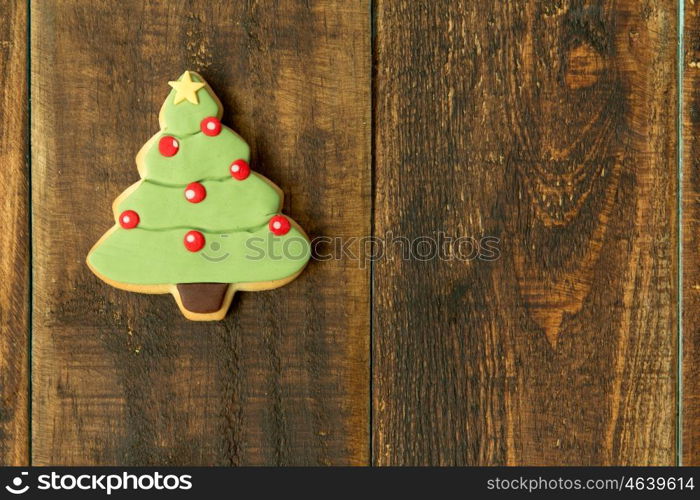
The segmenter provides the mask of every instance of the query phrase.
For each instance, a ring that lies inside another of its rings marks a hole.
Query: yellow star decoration
[[[169,81],[168,84],[177,91],[174,100],[174,104],[176,105],[185,100],[186,100],[193,104],[198,104],[197,91],[204,87],[206,83],[196,82],[192,81],[189,71],[185,71],[179,81]]]

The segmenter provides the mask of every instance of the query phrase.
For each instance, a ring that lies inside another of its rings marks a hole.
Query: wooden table
[[[36,1],[0,0],[0,174],[3,223],[0,241],[0,461],[5,464],[223,464],[378,464],[700,464],[700,102],[700,4],[687,0],[682,14],[677,1],[395,0],[222,1],[64,0]],[[170,296],[147,296],[115,290],[96,279],[83,263],[88,249],[112,222],[110,201],[138,178],[133,156],[158,127],[156,117],[170,81],[186,69],[202,72],[220,96],[226,109],[224,119],[252,145],[253,168],[280,184],[286,195],[285,208],[314,238],[382,238],[384,255],[374,260],[350,257],[313,262],[296,282],[279,290],[238,295],[225,322],[197,323],[182,319]],[[407,259],[392,237],[415,242],[438,236],[496,242],[495,257]]]

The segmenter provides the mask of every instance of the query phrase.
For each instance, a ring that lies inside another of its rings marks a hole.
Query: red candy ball
[[[240,159],[233,162],[230,167],[230,172],[233,178],[240,180],[244,180],[248,177],[250,173],[250,169],[248,164],[244,159]]]
[[[186,186],[184,193],[185,198],[192,203],[198,203],[204,200],[206,196],[206,190],[204,186],[198,182],[193,182]]]
[[[215,117],[207,117],[201,121],[200,126],[203,133],[208,136],[214,136],[218,135],[221,131],[222,127],[221,123],[219,119]]]
[[[179,148],[179,141],[175,137],[169,136],[163,136],[159,141],[159,151],[163,156],[170,157],[174,156],[178,152]]]
[[[191,252],[198,252],[203,248],[205,244],[205,240],[204,236],[201,232],[194,230],[187,232],[184,238],[184,247]]]
[[[132,210],[123,211],[119,217],[119,222],[122,228],[127,229],[132,229],[138,226],[140,219],[138,213]]]
[[[289,221],[285,216],[278,215],[271,218],[268,225],[271,232],[277,236],[281,236],[286,234],[291,230],[291,225]]]

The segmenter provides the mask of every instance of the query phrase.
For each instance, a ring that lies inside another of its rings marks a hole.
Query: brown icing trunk
[[[210,313],[218,311],[222,306],[229,284],[225,283],[182,283],[177,286],[183,306],[188,310],[194,313]]]

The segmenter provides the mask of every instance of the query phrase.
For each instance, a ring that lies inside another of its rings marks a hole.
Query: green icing
[[[220,117],[221,113],[220,104],[207,86],[197,91],[199,103],[195,105],[186,100],[174,105],[174,98],[176,94],[176,89],[171,90],[161,110],[161,118],[165,124],[164,131],[171,135],[181,136],[195,133],[200,131],[200,123],[204,118],[213,116]],[[192,81],[203,82],[204,80],[194,73],[190,72]],[[182,80],[182,75],[178,80]]]
[[[268,222],[271,216],[279,212],[281,200],[279,194],[267,181],[252,172],[247,179],[240,181],[230,178],[219,181],[205,181],[201,183],[206,190],[206,198],[198,203],[190,203],[184,196],[185,187],[173,187],[156,184],[147,180],[138,185],[140,186],[115,208],[115,221],[124,210],[134,210],[140,215],[139,229],[162,229],[178,227],[222,232],[242,230],[257,227]]]
[[[154,285],[201,282],[244,283],[272,281],[290,277],[303,268],[310,257],[310,244],[304,235],[294,227],[285,236],[275,236],[268,229],[268,221],[280,208],[280,196],[274,186],[253,173],[243,181],[232,179],[229,170],[230,163],[238,159],[249,161],[250,151],[245,141],[230,129],[223,127],[219,135],[212,137],[201,133],[200,123],[205,117],[221,116],[220,104],[209,88],[205,87],[197,92],[199,103],[195,105],[186,100],[174,105],[175,90],[170,92],[161,110],[161,131],[148,142],[137,159],[143,181],[115,209],[115,218],[124,210],[134,210],[139,214],[140,222],[138,228],[127,230],[117,225],[88,254],[88,263],[100,277],[123,284]],[[204,234],[207,243],[201,251],[192,253],[185,248],[183,240],[185,233],[195,228]],[[202,183],[207,191],[207,197],[201,203],[189,203],[184,196],[185,185],[196,181]],[[172,157],[164,157],[159,153],[158,140],[164,135],[172,135],[180,142],[179,152]],[[191,73],[193,81],[204,82],[198,75]]]
[[[224,127],[218,136],[212,137],[199,133],[184,137],[175,136],[180,144],[179,151],[173,157],[166,157],[160,154],[158,144],[159,139],[164,135],[174,135],[161,132],[155,136],[155,140],[149,141],[149,147],[143,159],[144,163],[143,178],[164,184],[175,185],[185,185],[191,182],[206,179],[217,179],[232,178],[229,169],[231,163],[239,158],[249,162],[250,154],[249,147],[246,142],[230,129]]]
[[[310,245],[307,239],[294,227],[284,236],[274,236],[265,225],[253,232],[213,233],[203,231],[206,241],[205,249],[195,253],[188,251],[182,244],[186,229],[178,229],[162,231],[150,231],[138,228],[130,230],[118,229],[111,233],[88,257],[88,263],[103,277],[120,283],[150,285],[201,282],[242,283],[278,280],[293,275],[304,267],[310,256]]]

